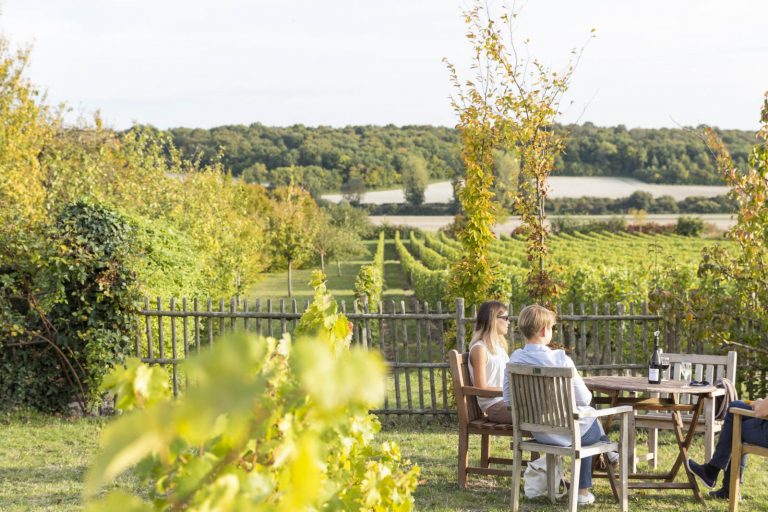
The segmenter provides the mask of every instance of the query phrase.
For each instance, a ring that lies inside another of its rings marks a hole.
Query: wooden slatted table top
[[[715,392],[717,388],[713,385],[703,386],[687,386],[682,380],[665,380],[658,384],[653,384],[649,383],[647,377],[617,376],[590,376],[582,378],[588,388],[593,391],[609,392],[614,391],[630,391],[648,393],[658,392],[661,393],[705,395]]]

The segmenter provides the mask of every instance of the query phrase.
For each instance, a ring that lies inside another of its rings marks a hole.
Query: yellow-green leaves
[[[143,408],[159,401],[165,400],[170,396],[169,379],[167,374],[159,367],[150,367],[141,363],[138,358],[128,358],[123,369],[119,367],[112,370],[104,379],[101,386],[101,391],[116,394],[116,407],[121,410],[128,411],[137,407]]]
[[[111,375],[108,389],[136,397],[125,402],[135,407],[141,402],[148,406],[128,412],[104,430],[102,448],[87,475],[85,493],[88,497],[130,467],[151,491],[152,506],[133,498],[125,501],[138,510],[163,510],[171,508],[194,510],[312,510],[327,507],[335,509],[410,510],[413,504],[411,494],[417,483],[418,468],[405,469],[395,445],[372,446],[379,424],[367,411],[380,403],[384,394],[385,367],[379,355],[359,350],[339,350],[327,340],[349,335],[347,319],[323,300],[317,307],[320,333],[324,332],[325,339],[309,336],[296,340],[236,336],[218,341],[212,350],[189,362],[187,370],[193,384],[179,400],[167,399],[167,390],[154,382],[159,378],[153,370],[134,361]],[[99,511],[116,502],[110,495],[91,509]],[[325,324],[322,312],[329,313],[334,320]],[[342,321],[348,331],[341,333]]]

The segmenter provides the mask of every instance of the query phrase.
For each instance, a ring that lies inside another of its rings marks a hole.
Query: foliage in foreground
[[[377,354],[349,348],[351,326],[325,289],[321,275],[315,278],[315,301],[301,319],[295,344],[287,335],[281,339],[237,336],[219,343],[210,352],[189,363],[188,372],[194,384],[183,398],[171,402],[167,397],[167,380],[161,371],[134,362],[110,378],[110,390],[118,393],[121,407],[140,409],[127,413],[104,431],[102,448],[87,476],[85,492],[90,497],[102,486],[132,466],[140,479],[150,484],[150,502],[136,496],[115,492],[89,505],[90,511],[187,509],[192,510],[411,510],[419,469],[402,460],[395,443],[373,444],[374,437],[381,425],[367,411],[381,402],[384,392],[384,364]]]

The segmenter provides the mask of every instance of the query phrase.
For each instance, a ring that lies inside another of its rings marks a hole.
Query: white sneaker
[[[594,503],[595,501],[595,497],[591,492],[587,492],[587,494],[585,495],[578,494],[577,501],[578,506],[590,505]]]

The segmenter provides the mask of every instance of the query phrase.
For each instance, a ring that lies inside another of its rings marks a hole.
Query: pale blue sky
[[[15,44],[32,44],[33,50],[29,77],[47,91],[51,102],[66,101],[78,114],[100,109],[109,126],[124,128],[137,121],[163,128],[178,126],[202,127],[257,122],[269,125],[430,124],[451,126],[456,122],[448,98],[452,92],[442,57],[466,69],[468,58],[460,0],[70,0],[0,0],[0,31]],[[520,3],[519,33],[532,39],[532,54],[557,68],[566,61],[571,48],[582,46],[594,26],[598,36],[589,42],[573,80],[562,121],[649,127],[708,124],[729,128],[756,129],[763,92],[768,89],[768,0],[530,0]]]

